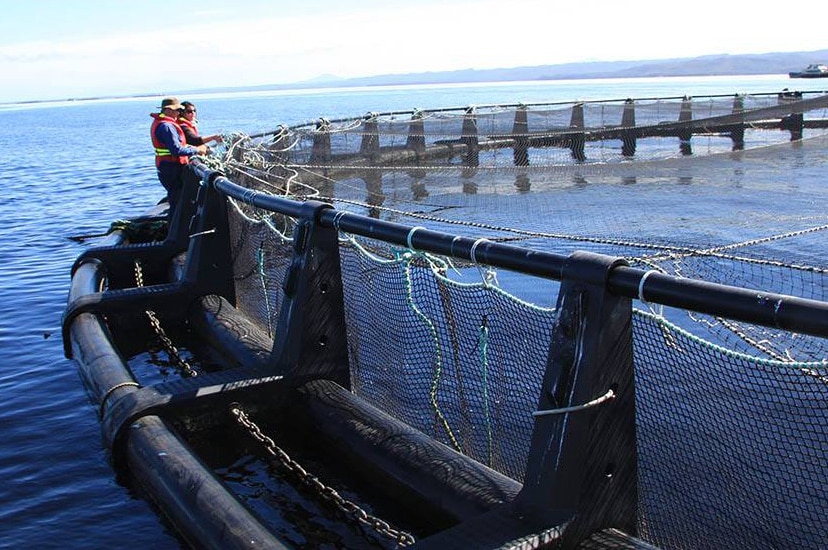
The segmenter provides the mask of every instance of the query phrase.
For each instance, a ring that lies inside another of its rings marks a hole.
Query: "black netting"
[[[554,311],[518,301],[483,282],[459,283],[434,272],[435,267],[422,255],[390,250],[382,257],[371,255],[352,245],[342,259],[351,366],[354,391],[385,411],[443,443],[515,479],[522,481],[540,384],[546,364]]]
[[[804,139],[793,141],[782,111],[788,99],[773,95],[636,101],[634,127],[656,129],[681,119],[700,120],[746,113],[739,128],[712,127],[691,136],[638,138],[634,152],[616,130],[623,130],[626,102],[495,107],[368,116],[291,129],[284,133],[240,140],[229,149],[222,168],[236,183],[273,194],[327,201],[342,211],[565,255],[581,249],[626,258],[634,268],[825,301],[828,160],[822,106],[805,113]],[[828,376],[826,340],[716,317],[666,309],[663,318],[644,313],[644,303],[635,301],[634,331],[640,498],[639,529],[643,538],[665,548],[825,548],[828,538],[820,527],[827,506]],[[493,279],[484,267],[341,234],[340,248],[353,391],[383,410],[445,444],[517,480],[522,481],[554,317],[558,283],[500,270]],[[272,335],[281,307],[281,285],[292,254],[292,221],[235,202],[230,206],[235,280],[240,308]],[[567,132],[583,129],[583,149]],[[742,130],[744,150],[734,150]]]
[[[640,527],[645,539],[665,548],[823,548],[828,542],[822,524],[828,498],[823,482],[828,474],[826,427],[828,419],[828,366],[821,362],[817,364],[765,361],[735,353],[667,326],[648,314],[634,316],[634,340],[639,467]]]
[[[280,216],[273,216],[263,212],[257,214],[251,211],[247,215],[234,202],[230,208],[230,228],[236,301],[236,307],[259,326],[263,332],[272,338],[281,308],[283,297],[282,285],[286,271],[290,264],[293,251],[291,241],[291,223]],[[252,219],[249,214],[259,215]],[[277,227],[276,220],[281,222]]]

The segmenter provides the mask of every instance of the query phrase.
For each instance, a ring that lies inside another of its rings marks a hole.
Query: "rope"
[[[415,303],[413,295],[413,284],[411,276],[411,262],[415,255],[408,254],[404,263],[404,269],[406,288],[406,300],[412,310],[424,323],[432,339],[434,347],[434,372],[429,394],[430,403],[437,418],[455,449],[461,453],[461,447],[440,408],[437,395],[442,375],[443,363],[442,352],[437,331],[433,322],[420,309]]]
[[[478,346],[482,370],[483,404],[487,441],[487,465],[492,467],[493,434],[490,415],[488,389],[488,334],[487,317],[484,315],[482,319],[478,339]]]
[[[420,226],[416,226],[411,228],[407,236],[407,246],[410,250],[414,251],[415,249],[412,243],[412,239],[415,232],[419,230],[424,230],[427,228]]]
[[[68,236],[67,239],[76,242],[82,242],[89,239],[93,238],[97,238],[104,237],[110,234],[110,231],[103,233],[89,234],[72,236]]]
[[[660,252],[667,251],[668,254],[661,253],[650,256],[627,257],[628,260],[650,262],[670,259],[679,260],[685,257],[703,256],[754,264],[789,268],[793,270],[820,273],[828,273],[828,269],[814,266],[784,263],[774,260],[752,258],[718,253],[719,248],[706,249],[698,249],[661,243],[649,243],[615,239],[593,237],[582,235],[544,232],[524,230],[516,228],[463,220],[457,220],[377,205],[370,205],[365,202],[334,197],[318,196],[319,200],[368,207],[393,214],[450,225],[459,225],[492,231],[516,234],[528,239],[535,238],[556,239],[613,246],[653,250]],[[828,229],[828,226],[819,226],[808,229],[720,247],[724,249],[771,241]]]
[[[471,260],[477,268],[483,281],[484,286],[488,287],[493,281],[496,286],[497,284],[496,272],[490,265],[484,273],[484,271],[478,262],[476,256],[476,249],[478,245],[484,242],[492,242],[485,238],[480,238],[475,241],[472,246],[470,252],[470,258]]]
[[[674,324],[662,316],[634,308],[632,313],[653,321],[660,326],[678,334],[704,348],[712,350],[728,357],[750,362],[764,366],[777,367],[788,367],[800,369],[805,368],[828,368],[828,359],[824,359],[819,361],[808,361],[804,362],[796,361],[782,361],[754,356],[726,348],[718,344],[705,340]]]
[[[655,273],[659,273],[659,270],[652,269],[644,273],[639,282],[638,289],[638,298],[641,302],[646,304],[647,302],[644,297],[644,285],[647,278],[651,275]]]
[[[341,219],[347,212],[344,210],[339,210],[335,215],[333,221],[333,225],[337,232],[341,231],[339,224],[341,220]]]
[[[267,331],[268,337],[273,337],[271,309],[267,284],[267,275],[265,269],[265,258],[264,243],[261,242],[257,252],[257,262],[259,277],[261,283],[267,319]]]
[[[107,390],[100,402],[99,409],[99,418],[103,418],[105,406],[108,400],[112,393],[119,389],[126,387],[133,387],[140,388],[141,386],[139,383],[131,381],[127,381],[116,384]]]
[[[189,236],[190,239],[197,237],[216,233],[216,229],[215,228],[203,231],[194,233],[190,235]]]
[[[828,229],[828,224],[804,229],[726,245],[705,249],[689,249],[685,252],[676,251],[667,255],[662,254],[651,256],[643,256],[639,261],[680,260],[686,257],[710,257],[751,264],[768,266],[783,267],[798,271],[804,271],[818,273],[828,273],[828,269],[813,266],[785,263],[775,260],[748,257],[721,253],[720,251],[762,244],[788,238],[795,237]]]
[[[143,219],[127,220],[118,220],[110,224],[110,228],[105,232],[72,236],[66,237],[70,240],[79,243],[89,239],[105,237],[116,231],[121,231],[127,233],[128,239],[132,241],[141,241],[162,240],[165,236],[168,223],[165,219],[147,217]]]
[[[353,201],[324,197],[324,199],[346,203],[356,204],[378,210],[397,213],[411,217],[436,221],[441,223],[462,225],[515,233],[531,238],[535,237],[572,240],[573,241],[665,251],[678,254],[719,256],[720,251],[802,234],[809,231],[821,230],[822,227],[738,243],[702,250],[664,244],[643,243],[619,239],[606,238],[569,234],[561,234],[531,231],[522,231],[513,228],[468,222],[461,220],[450,220],[426,214],[405,211],[366,203],[365,201]],[[332,182],[337,181],[325,175],[323,171],[332,169],[353,170],[379,170],[397,172],[411,169],[407,166],[369,166],[360,163],[344,164],[316,165],[280,163],[271,163],[268,165],[280,167],[298,174],[300,170]],[[340,132],[360,127],[365,123],[361,118],[352,120],[340,128],[329,128],[325,131]],[[292,149],[302,138],[302,128],[283,129],[279,133],[293,132]],[[811,266],[788,266],[794,269],[800,269],[819,272],[828,272],[828,270]],[[438,170],[451,168],[443,165],[430,166],[419,164],[417,168],[423,170]],[[778,262],[757,260],[746,258],[736,260],[773,265],[786,265]],[[729,114],[731,97],[721,101],[723,114]],[[475,167],[475,170],[488,169],[504,170],[503,165]],[[713,112],[713,103],[703,105],[708,111]],[[385,134],[396,136],[390,128]],[[308,136],[316,135],[317,131],[308,131]],[[411,121],[407,119],[401,122],[407,126]],[[239,168],[241,172],[251,174],[251,169],[246,171]],[[260,144],[259,148],[266,152],[270,152]],[[647,104],[638,104],[639,110]],[[602,103],[601,109],[610,107]],[[459,112],[456,117],[464,116]],[[314,187],[308,187],[318,193]],[[719,257],[731,258],[728,255]],[[336,185],[344,185],[338,181]],[[498,112],[506,109],[501,107]],[[368,193],[375,193],[369,189]],[[264,163],[263,156],[259,155]],[[437,114],[437,119],[442,115]],[[533,111],[537,115],[539,111]],[[579,170],[585,167],[579,166]]]
[[[579,412],[602,404],[616,397],[614,390],[609,389],[605,394],[584,404],[560,408],[554,409],[536,411],[532,413],[535,417],[551,415],[567,414],[573,412]]]

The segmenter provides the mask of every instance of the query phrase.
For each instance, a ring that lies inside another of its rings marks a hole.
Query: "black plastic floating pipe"
[[[608,279],[608,290],[614,294],[641,299],[649,302],[719,316],[784,330],[828,338],[828,303],[821,301],[755,290],[691,279],[679,278],[670,275],[621,266],[612,270]],[[640,282],[646,277],[645,283]]]
[[[235,183],[223,176],[219,176],[212,179],[212,183],[216,189],[230,197],[247,204],[273,212],[276,212],[296,218],[304,218],[307,212],[304,202],[296,201],[251,190],[241,186]],[[198,163],[194,163],[195,167],[199,167]],[[206,171],[199,174],[203,176]]]
[[[783,330],[828,338],[828,303],[821,301],[684,278],[617,265],[610,273],[607,280],[607,288],[612,293],[657,304],[704,313]],[[349,233],[380,240],[421,251],[466,259],[474,262],[555,280],[561,280],[566,256],[480,239],[457,236],[437,231],[380,220],[331,208],[309,208],[307,203],[249,190],[234,183],[221,175],[212,180],[217,189],[240,201],[265,209],[298,218],[316,215],[318,223]],[[203,176],[207,169],[196,161],[192,167]]]
[[[342,231],[399,245],[409,246],[414,249],[432,253],[463,258],[484,264],[557,280],[561,279],[565,256],[472,238],[456,236],[446,233],[376,219],[331,208],[321,209],[316,221],[327,227],[334,227]],[[225,177],[219,176],[211,180],[216,189],[239,201],[264,209],[297,218],[304,218],[317,212],[316,208],[309,208],[307,203],[250,190],[234,183]],[[197,161],[192,166],[203,177],[207,171]]]

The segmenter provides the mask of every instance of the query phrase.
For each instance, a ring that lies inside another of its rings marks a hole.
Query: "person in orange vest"
[[[159,113],[150,113],[153,120],[150,131],[152,143],[155,150],[155,161],[158,178],[167,193],[170,215],[175,211],[183,183],[181,178],[184,166],[189,163],[190,156],[207,154],[207,145],[187,145],[185,133],[178,122],[179,112],[184,109],[177,98],[171,97],[162,100]]]
[[[197,108],[192,102],[184,101],[180,104],[184,107],[179,116],[178,122],[184,131],[187,144],[192,145],[205,145],[211,142],[221,143],[223,140],[221,134],[215,134],[204,136],[199,135],[196,118]]]

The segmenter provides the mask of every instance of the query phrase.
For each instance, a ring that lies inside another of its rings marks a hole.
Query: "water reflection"
[[[411,185],[412,195],[415,201],[420,200],[430,195],[426,187],[424,182],[415,180]]]
[[[520,194],[527,193],[530,191],[531,185],[530,179],[528,175],[524,173],[516,174],[514,186]]]
[[[468,194],[476,194],[478,189],[478,185],[476,181],[471,180],[476,176],[478,172],[477,168],[464,167],[461,171],[462,187],[463,193]]]
[[[385,196],[382,189],[382,173],[378,170],[369,170],[361,178],[365,182],[367,194],[365,202],[368,207],[368,217],[380,219],[381,207],[385,201]]]

